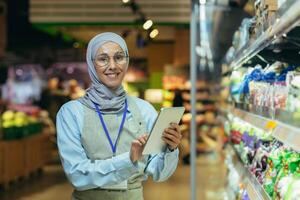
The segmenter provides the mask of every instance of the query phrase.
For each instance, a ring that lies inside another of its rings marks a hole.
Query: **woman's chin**
[[[121,83],[117,83],[115,84],[107,84],[106,86],[111,90],[117,90],[121,85]]]

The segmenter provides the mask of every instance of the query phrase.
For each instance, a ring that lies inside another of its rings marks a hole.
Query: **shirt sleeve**
[[[177,167],[178,162],[178,158],[179,152],[178,148],[172,152],[167,148],[168,149],[164,152],[159,154],[154,155],[150,155],[147,164],[145,171],[146,177],[149,175],[153,177],[153,180],[158,182],[163,181],[164,181],[170,177],[175,171]],[[156,111],[151,104],[145,101],[138,99],[139,100],[137,104],[138,104],[139,109],[141,110],[142,116],[146,121],[147,125],[147,131],[149,134],[151,130],[157,116],[157,112]]]
[[[159,182],[167,180],[175,171],[177,167],[178,161],[178,156],[179,152],[178,148],[172,152],[167,149],[166,152],[150,156],[147,166],[145,170],[146,175],[150,175],[152,176],[154,181]]]
[[[104,160],[95,160],[93,161],[88,158],[81,143],[81,129],[79,119],[83,114],[83,113],[78,112],[78,105],[83,106],[79,103],[75,106],[67,102],[60,110],[57,115],[57,142],[60,156],[64,170],[69,180],[77,190],[84,190],[117,184],[127,179],[134,174],[138,172],[138,166],[131,162],[129,152],[121,154],[112,158]]]

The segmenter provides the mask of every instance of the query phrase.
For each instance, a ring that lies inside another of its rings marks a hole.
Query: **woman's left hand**
[[[175,123],[171,123],[169,127],[165,129],[162,137],[163,141],[164,141],[168,144],[168,148],[171,150],[173,150],[177,148],[181,141],[182,137],[179,125]]]

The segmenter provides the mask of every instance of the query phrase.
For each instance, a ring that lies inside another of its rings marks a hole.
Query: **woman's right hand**
[[[134,163],[140,159],[141,159],[142,155],[142,152],[144,148],[144,144],[145,145],[148,138],[148,135],[147,134],[143,134],[143,135],[139,137],[135,140],[133,140],[131,144],[130,157],[131,161]]]

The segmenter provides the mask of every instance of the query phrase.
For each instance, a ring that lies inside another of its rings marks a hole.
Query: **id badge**
[[[117,190],[127,190],[127,180],[124,181],[118,184],[115,185],[100,187],[104,189]]]

